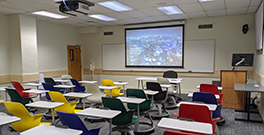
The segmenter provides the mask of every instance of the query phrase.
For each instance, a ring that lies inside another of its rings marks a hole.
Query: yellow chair
[[[52,123],[42,122],[41,123],[41,119],[44,113],[40,114],[37,114],[33,116],[30,114],[23,104],[16,102],[4,102],[4,104],[8,112],[16,116],[17,117],[21,118],[21,120],[16,122],[11,123],[13,129],[19,132],[21,132],[29,129],[42,124],[50,125]]]
[[[59,107],[55,108],[55,112],[58,111],[70,113],[75,113],[80,111],[82,110],[75,109],[76,105],[79,102],[71,102],[69,103],[63,95],[63,94],[59,92],[49,91],[48,93],[52,101],[59,102],[61,102],[65,104]]]
[[[124,93],[120,93],[121,87],[116,87],[118,88],[112,89],[112,97],[115,97],[120,95],[124,95]],[[102,81],[103,86],[116,86],[112,80],[104,79]],[[110,97],[110,90],[106,89],[103,91],[107,92],[106,95],[106,96]]]

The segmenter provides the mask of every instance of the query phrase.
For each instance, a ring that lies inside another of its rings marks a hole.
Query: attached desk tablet
[[[71,91],[72,88],[77,87],[74,85],[54,85],[54,88],[64,88],[68,90],[66,91]]]
[[[42,90],[32,89],[30,90],[26,90],[22,92],[24,93],[37,94],[39,95],[39,99],[41,100],[41,94],[44,93],[48,92],[48,90]]]
[[[137,114],[138,120],[135,125],[135,131],[138,132],[138,128],[139,124],[140,116],[139,117],[140,112],[139,105],[147,99],[140,98],[136,98],[126,97],[117,97],[118,100],[119,98],[122,102],[126,103],[130,103],[137,104]]]
[[[213,104],[197,103],[195,102],[186,102],[182,101],[176,105],[178,106],[176,107],[180,107],[181,104],[192,104],[199,105],[203,105],[207,106],[210,111],[215,111],[217,107],[217,105]]]
[[[90,93],[83,93],[73,92],[69,92],[71,93],[62,94],[67,97],[81,98],[83,99],[83,109],[85,109],[85,98],[93,95]]]
[[[38,90],[38,87],[42,85],[41,83],[24,83],[23,86],[26,86],[37,87]]]
[[[152,107],[154,105],[153,101],[154,102],[153,96],[158,93],[160,93],[158,91],[146,90],[144,90],[144,92],[146,95],[150,95],[152,99],[151,102]]]
[[[63,84],[68,83],[66,82],[70,82],[70,80],[54,80],[55,82],[59,82]]]
[[[79,130],[72,129],[68,128],[61,128],[50,125],[41,125],[37,126],[33,128],[27,130],[20,133],[20,135],[79,135],[83,133],[83,131]]]
[[[130,83],[126,82],[114,82],[115,85],[119,86],[123,86],[123,92],[125,95],[125,85],[128,85]]]
[[[93,117],[105,118],[110,120],[109,123],[109,135],[111,135],[112,131],[112,118],[113,118],[121,113],[121,111],[113,110],[109,110],[94,108],[87,108],[83,110],[76,113],[78,115],[88,116]]]
[[[212,129],[212,125],[208,123],[197,122],[191,121],[187,121],[176,119],[166,118],[162,118],[158,124],[157,126],[161,128],[176,130],[184,131],[188,132],[192,132],[196,133],[212,135],[213,133]]]
[[[218,87],[218,89],[219,91],[223,89],[222,87]],[[197,85],[197,89],[200,89],[200,85]]]
[[[0,92],[5,92],[5,101],[7,101],[7,92],[5,88],[9,88],[7,87],[0,87]]]
[[[15,122],[20,120],[22,119],[15,116],[10,116],[4,113],[1,113],[0,111],[0,135],[4,135],[3,132],[3,125]]]
[[[99,82],[95,81],[79,81],[79,83],[86,84],[97,84]]]
[[[116,86],[112,87],[114,86],[98,86],[100,90],[101,89],[109,89],[110,91],[110,97],[112,97],[112,89],[114,89],[118,87]]]
[[[194,97],[193,96],[193,93],[189,93],[188,96],[190,98]],[[219,99],[220,98],[219,95],[215,95],[216,99]]]
[[[52,124],[54,124],[54,108],[58,107],[63,105],[64,103],[59,102],[55,102],[41,101],[37,101],[32,103],[26,104],[26,106],[31,107],[40,108],[51,109],[52,111]]]
[[[251,92],[258,92],[262,93],[264,92],[264,88],[262,86],[253,84],[247,84],[239,83],[235,83],[234,86],[234,90],[236,91],[245,92],[245,99],[246,97],[245,106],[245,111],[246,111],[248,115],[247,114],[247,119],[243,119],[235,118],[235,120],[243,121],[258,122],[262,123],[264,121],[262,120],[251,120],[250,117],[250,104]]]

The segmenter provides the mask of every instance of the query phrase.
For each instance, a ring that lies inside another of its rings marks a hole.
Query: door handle
[[[71,69],[71,67],[68,67],[68,69]]]

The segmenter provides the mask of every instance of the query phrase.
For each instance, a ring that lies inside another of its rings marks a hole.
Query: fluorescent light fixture
[[[168,15],[177,14],[182,14],[183,12],[176,6],[167,6],[163,7],[157,7],[157,9]]]
[[[96,3],[100,5],[119,12],[121,11],[123,11],[134,10],[132,8],[120,3],[116,1],[107,1],[105,2],[97,2],[99,3]]]
[[[107,21],[112,21],[117,20],[117,19],[107,16],[100,14],[96,14],[98,15],[89,15],[89,17],[95,18],[100,20]]]
[[[58,19],[69,18],[68,16],[65,16],[53,13],[45,11],[39,11],[35,12],[32,12],[32,14],[44,16]]]
[[[215,0],[199,0],[199,2],[208,2],[213,1]]]

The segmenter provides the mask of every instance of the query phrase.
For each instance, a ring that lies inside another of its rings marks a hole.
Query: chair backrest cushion
[[[204,92],[216,94],[219,94],[219,91],[217,85],[213,84],[200,84],[200,92]]]
[[[163,75],[164,78],[178,78],[178,76],[177,72],[173,71],[174,70],[170,70],[163,73]]]
[[[146,111],[150,109],[151,109],[151,100],[147,99],[147,98],[143,90],[139,89],[127,89],[126,92],[127,97],[131,97],[142,98],[146,99],[146,101],[142,102],[139,107],[140,109],[140,111]],[[136,104],[128,103],[127,102],[127,107],[130,109],[137,109],[137,105]]]
[[[215,95],[211,93],[201,92],[194,92],[193,95],[192,101],[198,101],[203,102],[209,104],[216,104],[217,106],[217,101]]]
[[[85,89],[87,93],[92,93],[92,96],[87,97],[88,101],[92,102],[93,103],[102,103],[102,99],[101,98],[103,95],[101,91],[98,86],[99,85],[93,84],[85,84],[84,87],[85,85]]]
[[[74,92],[85,92],[85,87],[80,85],[76,79],[70,79],[73,85],[75,85],[74,90]]]
[[[24,89],[25,90],[19,82],[15,81],[10,81],[15,89],[17,90],[19,94],[23,97],[29,97],[29,93],[23,93]]]
[[[156,101],[165,100],[167,97],[167,91],[163,91],[159,83],[155,82],[147,82],[146,85],[147,85],[147,89],[155,91],[159,91],[159,93],[154,95],[154,101]]]

